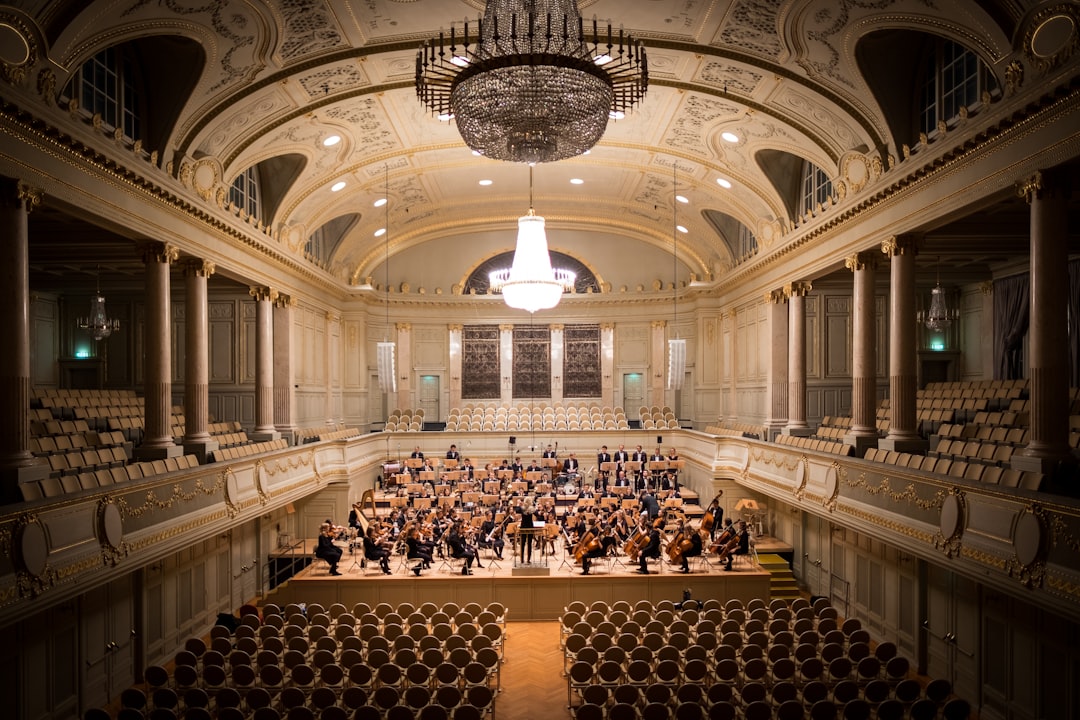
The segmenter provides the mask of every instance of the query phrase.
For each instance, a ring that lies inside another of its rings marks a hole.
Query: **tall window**
[[[304,249],[305,254],[311,259],[319,263],[325,262],[324,233],[323,227],[319,227],[310,235]]]
[[[757,253],[758,249],[756,238],[751,230],[740,222],[738,236],[738,253],[737,257],[741,259],[751,257]]]
[[[259,213],[259,187],[258,178],[255,166],[251,166],[237,176],[229,190],[229,201],[237,207],[247,212],[247,214],[256,218],[261,217]]]
[[[99,113],[107,129],[121,128],[124,136],[131,142],[142,137],[142,122],[136,78],[135,64],[120,48],[106,48],[86,62],[77,70],[70,86],[71,96],[77,100],[81,110],[91,116]]]
[[[928,58],[924,73],[920,111],[920,130],[929,135],[936,133],[939,122],[953,123],[959,116],[961,108],[973,109],[981,103],[983,92],[989,92],[993,95],[1000,93],[996,80],[990,71],[974,53],[954,42],[942,39],[936,43],[933,54]]]
[[[825,206],[833,192],[830,180],[823,170],[809,161],[804,161],[800,189],[799,216],[804,215],[808,211],[814,211],[819,204]]]

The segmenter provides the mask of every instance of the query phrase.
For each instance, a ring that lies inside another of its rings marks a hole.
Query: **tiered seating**
[[[407,410],[395,410],[389,415],[384,426],[384,431],[391,432],[414,432],[423,430],[424,416],[425,413],[423,409]]]
[[[1009,487],[1019,487],[1031,490],[1039,490],[1044,479],[1043,474],[1016,470],[1003,465],[985,464],[976,460],[971,462],[932,454],[926,456],[908,453],[899,453],[875,448],[867,449],[864,459],[896,465],[913,469]]]
[[[742,437],[750,439],[763,439],[767,437],[767,433],[764,426],[750,423],[745,423],[729,421],[723,421],[718,424],[707,427],[705,432],[716,435],[722,435],[738,437]]]
[[[346,439],[360,436],[360,429],[353,427],[347,427],[342,424],[335,425],[327,425],[301,429],[297,433],[298,443],[301,444],[326,440]]]
[[[820,439],[815,437],[801,437],[781,434],[776,437],[777,443],[815,451],[830,453],[845,456],[852,456],[854,453],[854,447],[837,441]]]
[[[951,685],[938,679],[930,682],[925,691],[917,680],[908,677],[910,664],[891,643],[879,643],[871,651],[871,638],[857,620],[840,621],[835,610],[822,598],[813,605],[801,598],[793,602],[753,600],[744,607],[740,600],[684,602],[678,610],[672,602],[594,602],[590,607],[577,600],[566,607],[560,625],[568,699],[576,718],[692,718],[748,718],[755,719],[908,717],[908,709],[923,704],[911,717],[967,718],[970,709],[964,700],[951,697]]]
[[[215,462],[226,460],[236,460],[258,454],[284,449],[288,447],[288,440],[283,437],[273,441],[255,442],[247,441],[243,443],[227,447],[221,447],[212,453]]]
[[[187,455],[177,458],[115,465],[110,467],[100,467],[94,470],[84,468],[76,473],[61,473],[36,482],[23,482],[19,485],[23,499],[27,501],[50,497],[57,497],[69,493],[100,488],[198,466],[198,458],[194,455]]]
[[[209,643],[192,637],[175,656],[171,673],[164,665],[146,668],[146,686],[125,690],[121,704],[138,710],[136,717],[155,718],[159,707],[189,718],[226,720],[300,718],[327,720],[406,717],[478,718],[493,713],[499,684],[507,610],[499,603],[437,606],[431,602],[416,608],[407,603],[398,606],[357,604],[350,610],[338,602],[327,608],[314,603],[264,606],[262,619],[255,608],[245,605],[236,631],[215,625]]]
[[[642,429],[650,430],[673,429],[677,429],[680,427],[677,419],[672,409],[666,406],[662,408],[655,406],[650,407],[642,406],[639,409],[640,420]]]
[[[467,405],[450,411],[446,427],[447,431],[481,431],[504,432],[529,431],[624,430],[630,428],[623,408],[571,403],[567,404],[557,403],[553,405],[522,405],[506,406],[494,404]]]

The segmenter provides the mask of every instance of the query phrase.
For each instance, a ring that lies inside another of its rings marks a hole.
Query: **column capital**
[[[451,332],[463,332],[463,324],[456,323],[452,323],[447,325],[448,330]]]
[[[549,330],[554,331],[563,331],[565,325],[561,323],[550,323],[549,326]]]
[[[863,251],[851,255],[845,258],[844,264],[846,268],[853,272],[861,270],[872,270],[876,268],[877,264],[878,256],[868,251]]]
[[[406,332],[411,331],[411,323],[407,322],[399,322],[395,324],[395,329],[400,332]]]
[[[325,313],[325,319],[329,322],[337,322],[341,320],[341,315],[338,311],[330,310]]]
[[[505,332],[509,332],[513,330],[514,326],[515,325],[511,324],[503,323],[498,326],[500,331]]]
[[[787,297],[782,289],[778,289],[776,290],[766,291],[763,296],[763,300],[765,304],[782,304],[786,302]]]
[[[890,236],[884,239],[881,244],[881,252],[886,256],[890,258],[896,256],[917,254],[917,240],[914,236],[908,235]]]
[[[265,286],[249,286],[249,295],[257,301],[263,301],[274,302],[278,297],[278,291],[272,288]]]
[[[182,264],[185,277],[197,277],[208,278],[216,272],[216,266],[213,262],[197,258],[187,258]]]
[[[15,198],[18,203],[25,207],[27,213],[31,212],[41,204],[43,199],[44,193],[42,189],[30,185],[23,182],[18,182],[15,189]]]
[[[796,297],[805,297],[812,289],[812,283],[809,281],[798,281],[794,282],[788,283],[783,287],[783,292],[787,298]]]
[[[602,331],[613,331],[615,328],[615,323],[608,322],[606,323],[600,323],[599,326]]]
[[[177,260],[179,256],[179,250],[176,246],[166,243],[155,241],[148,241],[141,244],[140,249],[144,264],[158,263],[163,264],[171,264]]]
[[[1058,198],[1069,199],[1071,192],[1071,183],[1067,174],[1056,169],[1038,171],[1029,177],[1018,182],[1016,186],[1018,195],[1030,203],[1035,199],[1045,200]]]
[[[649,326],[653,329],[661,329],[666,328],[666,320],[652,320]]]
[[[273,302],[275,307],[284,308],[292,308],[296,307],[297,303],[296,299],[292,296],[280,292]]]
[[[978,288],[982,295],[988,296],[993,294],[993,281],[984,281],[979,284]]]

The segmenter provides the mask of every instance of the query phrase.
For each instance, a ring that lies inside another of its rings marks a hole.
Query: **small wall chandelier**
[[[461,136],[471,149],[489,158],[525,163],[551,162],[580,155],[599,142],[610,118],[619,119],[643,98],[649,84],[645,48],[621,29],[614,33],[609,23],[604,32],[594,19],[588,33],[575,0],[487,0],[484,17],[471,28],[467,20],[460,35],[452,24],[448,39],[444,33],[424,44],[417,54],[416,87],[418,98],[442,120],[455,119]]]
[[[96,279],[96,287],[95,294],[90,303],[90,312],[88,316],[76,318],[76,323],[79,328],[87,331],[96,342],[106,338],[120,329],[120,323],[118,319],[112,319],[108,318],[105,307],[105,300],[100,291],[100,279],[99,275]]]
[[[492,292],[501,292],[505,303],[512,308],[526,310],[531,313],[555,307],[560,301],[563,293],[573,288],[576,275],[573,271],[552,268],[547,244],[544,218],[536,215],[533,206],[533,167],[529,167],[529,185],[530,207],[527,215],[519,218],[519,225],[517,243],[511,268],[494,271],[488,275]]]
[[[945,291],[940,282],[940,266],[935,286],[931,291],[931,299],[929,309],[925,311],[919,311],[918,320],[929,330],[936,332],[944,331],[960,316],[957,309],[949,307]]]

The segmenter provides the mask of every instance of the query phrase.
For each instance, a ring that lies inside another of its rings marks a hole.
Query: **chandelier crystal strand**
[[[77,318],[77,326],[81,329],[88,331],[93,340],[98,341],[107,338],[114,332],[119,330],[120,326],[119,320],[108,318],[105,307],[105,300],[100,291],[100,275],[96,279],[95,294],[90,303],[90,312],[88,316]]]
[[[577,275],[572,271],[552,268],[547,244],[544,218],[536,215],[533,206],[533,167],[529,167],[529,183],[530,205],[528,214],[520,218],[516,249],[511,268],[492,272],[488,275],[492,292],[501,292],[505,302],[509,307],[534,313],[538,310],[554,308],[560,301],[563,293],[572,289]]]
[[[927,329],[936,332],[945,331],[958,317],[958,310],[949,309],[945,290],[940,284],[940,260],[939,263],[935,287],[931,290],[931,299],[929,308],[920,318]]]
[[[602,137],[609,119],[621,117],[642,99],[649,85],[645,48],[622,30],[583,21],[576,0],[487,0],[483,19],[472,25],[466,20],[459,36],[456,26],[421,45],[416,62],[416,89],[419,100],[441,119],[454,118],[464,142],[474,151],[494,159],[533,164],[575,157],[592,148]]]

